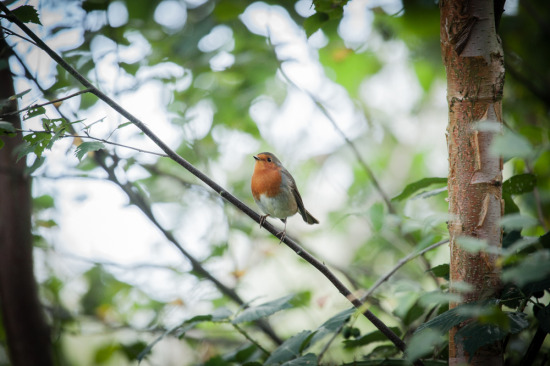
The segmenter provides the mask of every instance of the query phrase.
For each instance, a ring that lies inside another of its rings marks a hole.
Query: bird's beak
[[[254,159],[258,161],[260,160],[257,156],[253,156]]]

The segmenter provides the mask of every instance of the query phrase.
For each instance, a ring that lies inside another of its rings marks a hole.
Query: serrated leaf
[[[247,308],[240,313],[232,322],[234,324],[238,324],[243,322],[247,322],[254,321],[261,318],[269,316],[281,310],[293,307],[290,301],[291,301],[294,295],[290,295],[256,306]]]
[[[24,5],[12,10],[12,12],[21,22],[26,23],[33,23],[41,25],[38,14],[36,10],[33,6],[28,5]]]
[[[101,142],[95,141],[91,141],[93,142],[84,142],[82,143],[76,148],[75,153],[76,157],[81,161],[87,153],[99,150],[105,148],[105,145]]]
[[[286,362],[299,356],[300,351],[304,348],[304,344],[307,340],[311,338],[313,332],[305,330],[295,335],[284,342],[278,348],[274,350],[265,362],[266,365],[275,364],[280,364]]]
[[[0,121],[0,134],[3,133],[11,133],[16,132],[16,130],[13,124],[9,122],[5,121]]]
[[[525,174],[515,175],[504,182],[502,187],[503,195],[506,194],[514,195],[527,193],[533,191],[537,180],[534,174],[527,173]]]
[[[424,178],[418,181],[408,184],[400,194],[392,199],[392,201],[401,201],[409,197],[414,194],[420,190],[428,187],[432,185],[440,185],[447,184],[447,178],[435,177],[430,177],[428,178]]]

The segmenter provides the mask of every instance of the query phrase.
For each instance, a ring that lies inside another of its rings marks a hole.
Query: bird
[[[251,189],[254,200],[264,214],[260,219],[260,226],[261,228],[268,216],[279,218],[284,224],[284,228],[282,232],[278,233],[282,242],[286,236],[286,222],[287,218],[299,212],[305,222],[311,225],[320,223],[319,221],[309,213],[306,209],[293,177],[276,156],[269,152],[263,152],[253,156],[255,160],[255,166],[251,181]]]

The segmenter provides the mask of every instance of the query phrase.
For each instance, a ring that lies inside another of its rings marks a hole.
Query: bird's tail
[[[304,221],[311,225],[320,223],[319,222],[319,221],[311,215],[308,211],[304,209],[303,211],[301,210],[300,209],[300,213]]]

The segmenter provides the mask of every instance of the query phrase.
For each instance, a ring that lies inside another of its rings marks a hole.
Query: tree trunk
[[[447,139],[449,158],[449,175],[448,183],[450,220],[449,225],[451,258],[450,265],[451,288],[456,282],[465,282],[471,285],[472,290],[464,295],[463,302],[472,302],[492,296],[500,287],[500,270],[496,264],[496,257],[483,252],[473,253],[466,251],[457,244],[457,238],[464,236],[485,240],[490,246],[501,247],[502,236],[499,221],[503,212],[502,189],[502,159],[490,153],[489,148],[493,137],[502,127],[502,98],[504,79],[504,64],[502,47],[496,33],[494,1],[442,0],[440,4],[441,16],[440,34],[443,61],[447,72],[447,97],[449,108],[449,123],[447,129]],[[449,364],[502,365],[503,361],[501,345],[496,344],[480,348],[471,360],[461,344],[454,337],[461,325],[452,329],[449,335]],[[477,128],[483,121],[493,121],[492,128]],[[497,7],[502,7],[504,2],[498,2]],[[500,18],[500,8],[496,12]],[[459,304],[452,303],[451,308]]]
[[[15,162],[14,150],[23,141],[18,133],[15,137],[1,136],[5,144],[0,151],[0,305],[11,363],[16,366],[52,365],[51,345],[48,325],[45,321],[42,307],[38,299],[38,292],[33,270],[31,220],[31,206],[30,177],[25,174],[25,158]],[[5,100],[14,94],[13,80],[8,64],[10,49],[6,43],[1,29],[0,32],[0,99]],[[17,128],[22,127],[17,114],[2,119],[11,123]],[[12,101],[0,112],[3,113],[16,110],[17,105],[16,101]]]

